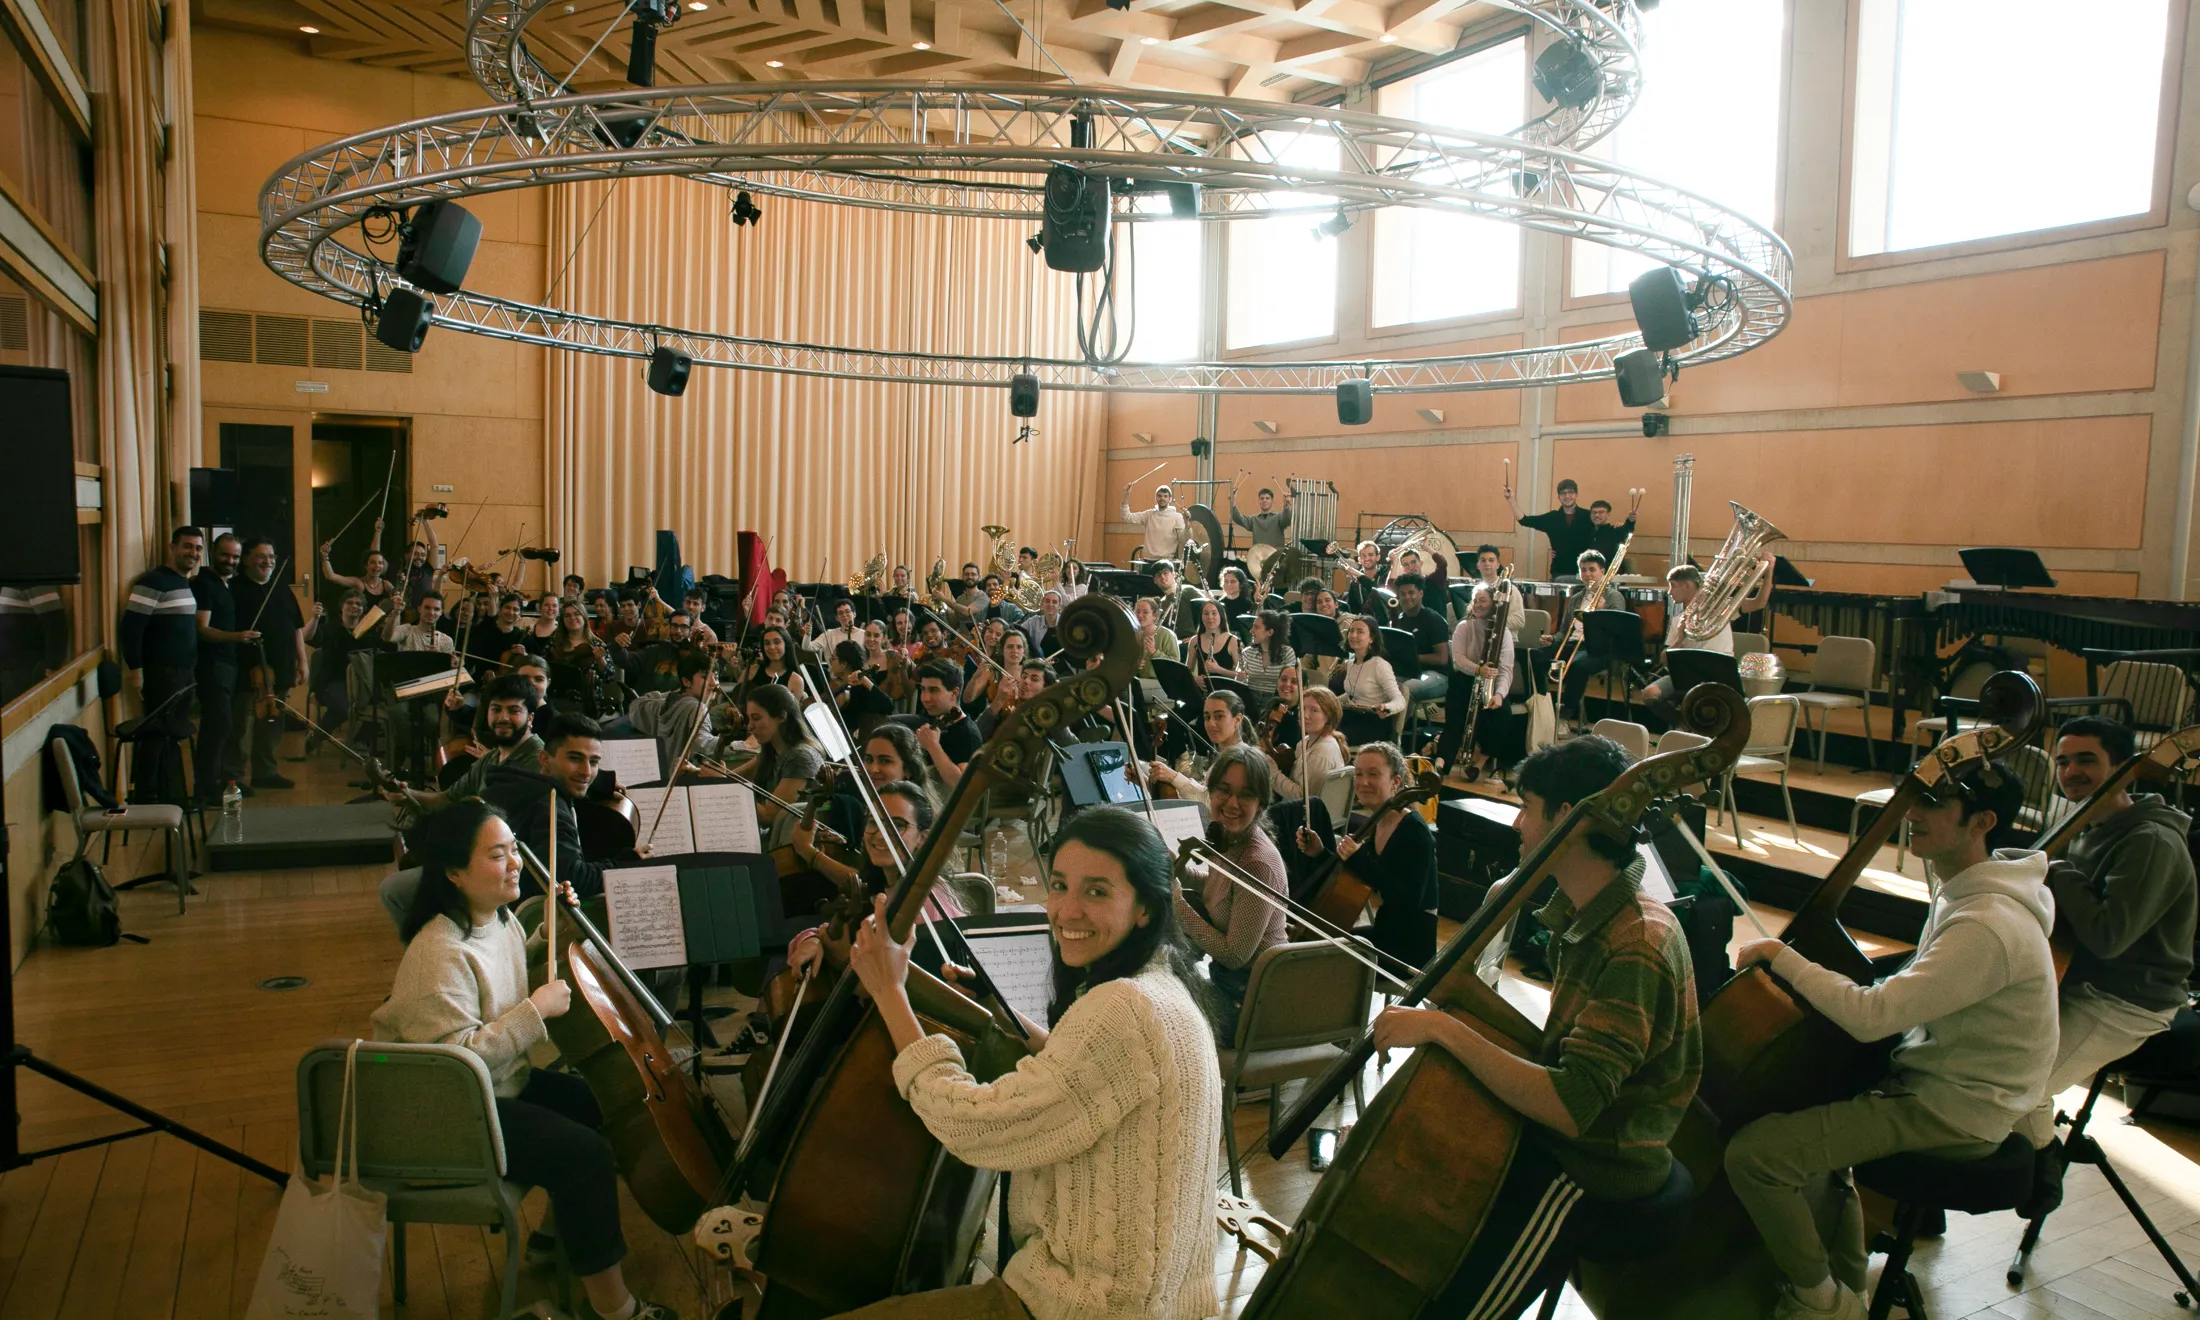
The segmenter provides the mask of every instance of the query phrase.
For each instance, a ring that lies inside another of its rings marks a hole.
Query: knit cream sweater
[[[529,997],[526,944],[518,920],[502,911],[494,921],[466,932],[447,916],[436,916],[415,935],[402,957],[390,997],[372,1016],[375,1039],[409,1043],[445,1043],[466,1046],[483,1059],[499,1097],[517,1097],[529,1076],[528,1049],[547,1038],[546,1025]]]
[[[1209,1025],[1183,984],[1158,960],[1136,976],[1106,982],[1083,995],[1062,1018],[1041,1050],[989,1085],[974,1081],[950,1037],[928,1035],[901,1052],[893,1065],[898,1088],[948,1151],[971,1165],[1011,1172],[1010,1229],[1018,1248],[1002,1276],[1037,1320],[1197,1320],[1218,1310],[1214,1283],[1215,1189],[1219,1169],[1220,1077]]]

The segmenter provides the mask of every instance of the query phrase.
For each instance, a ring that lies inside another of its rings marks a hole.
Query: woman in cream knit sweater
[[[1214,1217],[1221,1079],[1197,981],[1172,908],[1169,853],[1151,824],[1117,807],[1080,811],[1060,831],[1049,867],[1047,909],[1056,949],[1052,1031],[1027,1022],[1036,1052],[994,1083],[977,1083],[950,1037],[924,1034],[905,994],[908,950],[884,934],[885,899],[858,934],[851,965],[878,1007],[896,1049],[895,1082],[921,1119],[949,1152],[971,1165],[1011,1172],[1010,1231],[1017,1248],[1002,1277],[981,1284],[889,1299],[853,1313],[870,1320],[1197,1320],[1214,1312]]]

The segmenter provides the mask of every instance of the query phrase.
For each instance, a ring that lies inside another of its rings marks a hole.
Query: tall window
[[[1132,309],[1135,319],[1129,351],[1130,359],[1143,362],[1186,361],[1200,356],[1204,278],[1202,255],[1204,223],[1196,220],[1146,221],[1118,227],[1117,242],[1136,244],[1132,278]]]
[[[1396,206],[1377,212],[1374,223],[1371,324],[1387,326],[1511,310],[1518,306],[1522,230],[1512,224]],[[1525,110],[1526,37],[1522,35],[1379,90],[1377,106],[1380,114],[1479,132],[1507,133],[1521,125]]]
[[[1293,210],[1269,216],[1232,221],[1228,227],[1228,270],[1225,331],[1227,348],[1236,349],[1322,338],[1334,334],[1338,240],[1317,230],[1328,213],[1315,209],[1320,197],[1301,193],[1278,198]],[[1336,170],[1340,157],[1339,145],[1332,136],[1300,134],[1273,141],[1270,147],[1283,163],[1313,169]]]
[[[1859,15],[1850,213],[1850,253],[1860,255],[1908,250],[2148,213],[2153,206],[2169,0],[2130,0],[2089,12],[2039,0],[2004,0],[1988,9],[1936,0],[1864,0]]]
[[[1702,196],[1768,225],[1774,222],[1784,101],[1781,75],[1784,59],[1787,5],[1779,0],[1690,0],[1643,13],[1643,86],[1640,98],[1620,127],[1593,153]],[[1631,280],[1654,264],[1645,258],[1589,241],[1572,242],[1570,290],[1577,297],[1623,292]]]

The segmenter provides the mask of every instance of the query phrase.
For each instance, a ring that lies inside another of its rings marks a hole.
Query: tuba
[[[1762,562],[1766,546],[1787,538],[1776,526],[1737,502],[1729,500],[1737,521],[1714,559],[1695,597],[1685,606],[1680,625],[1682,637],[1693,644],[1708,641],[1733,622],[1743,602],[1752,594],[1769,568]]]

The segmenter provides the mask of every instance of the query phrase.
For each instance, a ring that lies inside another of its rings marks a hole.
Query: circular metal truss
[[[1203,219],[1404,206],[1491,219],[1630,251],[1690,272],[1709,291],[1697,338],[1671,355],[1682,366],[1733,357],[1779,332],[1790,313],[1791,254],[1771,230],[1709,200],[1574,150],[1609,132],[1636,93],[1632,3],[1620,0],[1617,20],[1586,0],[1525,0],[1519,7],[1575,36],[1593,30],[1606,44],[1585,43],[1607,71],[1604,96],[1506,137],[1298,104],[1069,86],[848,82],[708,85],[561,96],[518,38],[544,0],[481,0],[468,33],[475,74],[506,104],[421,119],[327,144],[280,166],[261,193],[262,257],[276,273],[310,291],[371,310],[399,280],[388,261],[343,237],[369,220],[424,203],[562,183],[663,175],[837,203],[1035,221],[1048,169],[1063,164],[1134,184],[1117,203],[1117,220],[1165,219],[1171,213],[1153,184],[1197,183]],[[463,291],[437,298],[434,321],[449,328],[576,351],[642,358],[661,346],[687,352],[697,364],[864,380],[999,386],[1027,370],[1051,389],[1311,394],[1363,377],[1380,393],[1435,393],[1609,379],[1614,356],[1642,347],[1637,334],[1490,353],[1408,358],[1098,364],[1077,359],[900,352],[734,336],[598,317]],[[1308,138],[1335,143],[1334,167],[1295,165]]]

